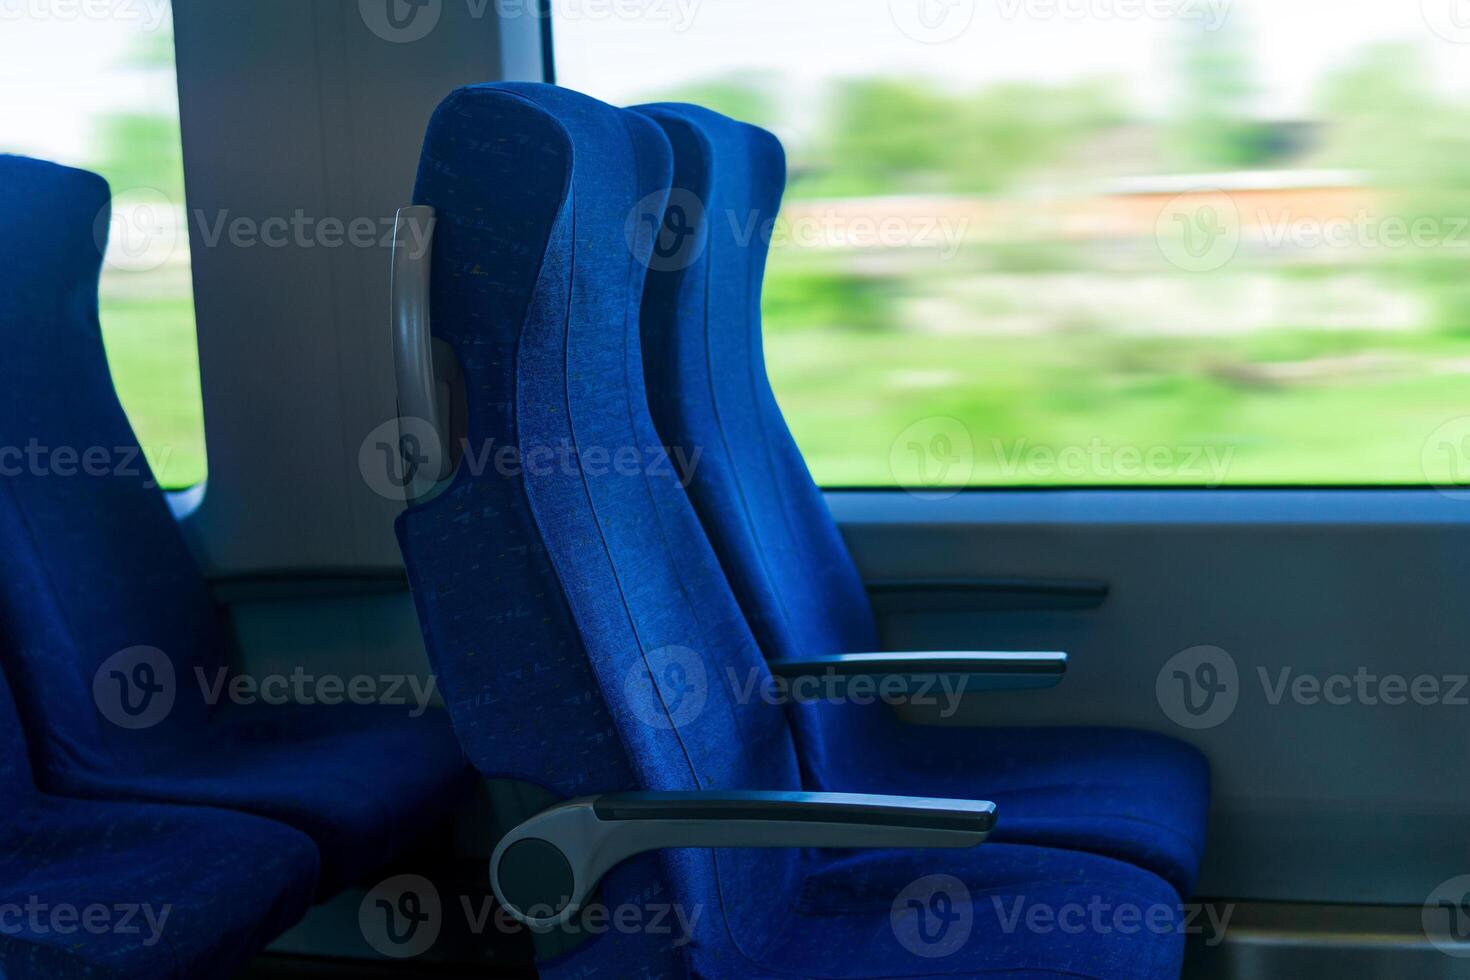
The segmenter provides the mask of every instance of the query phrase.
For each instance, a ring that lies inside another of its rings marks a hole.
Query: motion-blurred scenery
[[[693,100],[777,131],[788,148],[790,181],[764,288],[768,362],[779,396],[818,482],[835,487],[918,482],[979,485],[1415,484],[1465,481],[1466,446],[1437,446],[1431,434],[1470,405],[1470,102],[1464,75],[1444,77],[1446,42],[1400,4],[1225,3],[1214,18],[1178,16],[1161,23],[1046,22],[1017,4],[944,44],[915,44],[882,15],[842,0],[705,0],[685,34],[665,23],[558,18],[560,81],[612,101]],[[0,145],[96,169],[110,179],[122,205],[104,283],[103,321],[121,396],[168,487],[203,480],[205,464],[170,28],[166,20],[149,31],[123,20],[89,24],[90,48],[72,31],[37,28],[33,60],[3,80],[36,88],[37,113],[69,96],[51,77],[101,65],[114,101],[90,107],[93,122],[74,146]],[[790,19],[793,49],[748,57],[733,40],[743,3]],[[821,30],[875,31],[830,49],[873,49],[871,66],[826,62]],[[161,253],[129,251],[132,240],[168,244]],[[636,83],[602,70],[637,63]],[[1126,37],[1144,41],[1112,53],[1107,39]],[[173,225],[164,232],[129,227],[141,219]]]

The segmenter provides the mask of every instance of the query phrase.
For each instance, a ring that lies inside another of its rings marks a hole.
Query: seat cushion
[[[109,204],[108,185],[96,175],[21,157],[0,155],[0,343],[0,446],[104,447],[118,455],[113,467],[69,467],[73,475],[61,479],[44,467],[26,467],[0,481],[0,656],[16,688],[41,788],[72,795],[220,805],[281,819],[310,833],[323,850],[325,890],[372,869],[446,812],[446,802],[462,784],[468,767],[442,714],[413,719],[397,709],[218,710],[188,678],[224,669],[228,639],[201,570],[146,462],[114,388],[99,323],[97,293]],[[180,682],[162,717],[146,725],[112,724],[94,697],[111,657],[147,647],[165,659]]]
[[[173,978],[215,978],[229,976],[305,913],[317,886],[317,849],[306,835],[274,822],[221,810],[61,799],[32,792],[9,800],[0,820],[0,976],[22,977]]]
[[[988,843],[963,851],[888,851],[827,854],[807,879],[798,906],[766,956],[787,976],[846,978],[929,976],[1095,978],[1099,980],[1177,979],[1182,965],[1184,942],[1180,898],[1163,880],[1130,865],[1088,854]]]
[[[431,709],[418,718],[409,717],[406,708],[361,705],[291,706],[249,705],[221,709],[201,736],[158,760],[145,772],[119,773],[61,770],[45,783],[54,792],[87,797],[201,804],[240,810],[280,821],[307,833],[322,851],[321,895],[329,894],[378,870],[389,857],[439,823],[468,785],[469,769],[444,712]]]
[[[1078,849],[1131,862],[1164,878],[1185,896],[1192,892],[1204,847],[1209,801],[1209,768],[1204,756],[1192,747],[1168,737],[1138,730],[1082,727],[1024,728],[942,728],[902,724],[881,706],[824,705],[819,709],[824,723],[841,731],[825,743],[847,747],[839,754],[829,750],[819,777],[823,789],[991,800],[997,804],[998,825],[991,840]]]
[[[688,976],[710,978],[833,980],[944,976],[1023,980],[1058,977],[1104,980],[1177,980],[1183,965],[1185,930],[1179,894],[1157,876],[1128,864],[1090,854],[986,842],[975,849],[952,850],[807,851],[804,877],[794,892],[771,889],[758,899],[780,908],[779,928],[762,936],[737,935],[730,944],[687,943]],[[544,980],[602,975],[642,975],[640,960],[616,932],[607,933],[562,959],[538,964]],[[775,862],[778,851],[755,851]]]

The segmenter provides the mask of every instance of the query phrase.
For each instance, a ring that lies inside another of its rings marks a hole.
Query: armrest
[[[995,805],[989,802],[834,793],[713,791],[684,793],[620,793],[575,799],[546,810],[517,826],[497,846],[490,860],[491,884],[507,913],[530,926],[548,927],[567,922],[578,911],[606,873],[622,861],[641,852],[671,847],[711,847],[966,848],[981,844],[995,824]]]
[[[883,678],[886,685],[899,684],[905,685],[893,693],[901,695],[918,693],[938,677],[953,678],[949,687],[957,693],[988,691],[1049,688],[1059,684],[1067,668],[1067,654],[1060,652],[900,652],[896,653],[856,653],[797,659],[771,660],[768,665],[774,675],[789,680],[801,677],[826,677],[843,681],[858,677]]]

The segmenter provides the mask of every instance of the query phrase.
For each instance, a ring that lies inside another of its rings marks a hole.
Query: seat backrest
[[[22,799],[36,792],[29,757],[27,744],[11,691],[3,671],[0,671],[0,799],[7,806],[13,806]]]
[[[105,181],[93,174],[23,157],[0,156],[0,473],[0,648],[31,735],[43,782],[53,766],[112,768],[146,756],[206,719],[206,704],[191,675],[195,666],[213,670],[223,647],[211,597],[115,394],[99,324],[98,283],[110,220],[110,195]],[[93,699],[93,679],[108,658],[141,645],[163,651],[175,673],[178,695],[166,717],[156,725],[131,729],[108,722]]]
[[[781,709],[734,692],[726,678],[767,679],[763,660],[653,428],[643,389],[639,313],[646,266],[671,177],[670,145],[647,118],[550,85],[506,83],[461,88],[439,106],[429,125],[414,202],[436,208],[431,296],[433,334],[453,351],[463,378],[468,424],[460,461],[446,488],[400,515],[398,531],[427,645],[459,736],[480,771],[539,783],[564,797],[616,790],[791,789],[800,786],[790,728]],[[779,911],[768,895],[792,893],[796,855],[679,850],[630,863],[604,883],[608,904],[659,893],[703,911],[690,955],[719,959],[768,934]],[[646,945],[632,960],[648,964],[683,954],[654,937],[610,934],[596,941],[600,968],[614,959],[610,946]]]
[[[665,233],[665,261],[656,261],[646,283],[642,336],[651,408],[658,431],[671,446],[702,453],[688,490],[743,609],[767,656],[800,657],[879,650],[874,616],[854,562],[784,420],[766,372],[761,333],[761,292],[771,230],[779,211],[786,173],[784,151],[772,134],[694,105],[656,104],[636,108],[662,125],[675,149],[676,171]],[[699,236],[679,244],[679,234]]]

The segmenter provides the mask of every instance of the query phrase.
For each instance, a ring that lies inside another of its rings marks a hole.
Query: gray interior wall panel
[[[397,208],[409,202],[426,123],[435,105],[456,86],[499,78],[500,40],[493,4],[443,3],[425,36],[407,41],[368,24],[373,5],[350,0],[259,0],[244,4],[180,0],[175,3],[181,109],[210,471],[208,490],[185,526],[210,571],[230,574],[268,570],[392,568],[400,564],[390,525],[400,503],[374,492],[359,471],[359,450],[369,433],[396,414],[387,317],[389,250],[383,237]],[[214,229],[220,220],[293,220],[301,217],[305,233],[290,232],[285,247],[238,243],[227,234],[212,246],[199,225]],[[380,230],[370,245],[337,244],[328,222],[365,221]]]
[[[1122,725],[1168,733],[1202,748],[1213,764],[1215,804],[1201,894],[1243,899],[1420,904],[1445,879],[1470,872],[1470,774],[1462,755],[1470,719],[1470,601],[1470,503],[1428,492],[979,493],[926,501],[901,493],[836,493],[828,497],[866,579],[973,578],[1097,579],[1110,584],[1110,597],[1095,611],[909,611],[883,618],[886,644],[903,649],[1063,649],[1072,654],[1067,678],[1053,690],[971,696],[953,718],[929,708],[912,712],[917,721],[962,725]],[[1235,666],[1234,707],[1183,728],[1165,711],[1165,700],[1179,713],[1173,657],[1201,644],[1221,648]],[[1437,703],[1384,703],[1397,692],[1381,682],[1390,675],[1435,686]],[[1370,696],[1358,695],[1360,672]]]

